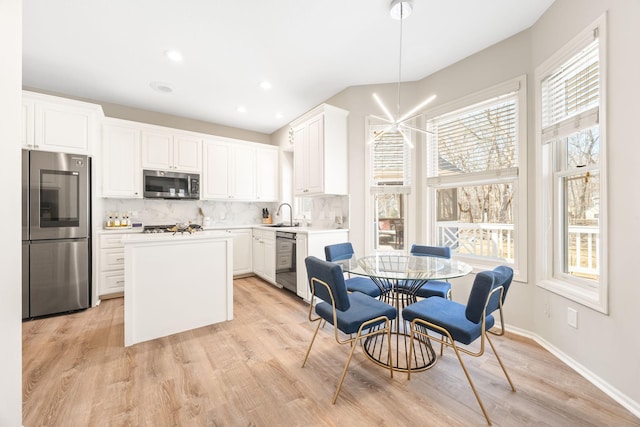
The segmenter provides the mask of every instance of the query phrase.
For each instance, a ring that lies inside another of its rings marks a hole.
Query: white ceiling
[[[23,0],[23,85],[27,87],[118,104],[267,133],[271,133],[348,86],[397,82],[400,22],[389,17],[389,0],[46,0]],[[414,13],[403,22],[402,81],[421,80],[430,74],[531,26],[554,1],[546,0],[415,0]],[[155,92],[149,85],[154,81],[169,84],[174,90],[170,93]],[[168,60],[163,53],[170,49],[177,49],[185,59],[178,63]],[[264,79],[272,83],[272,89],[264,90],[258,86]],[[235,111],[240,104],[248,109],[244,114]]]

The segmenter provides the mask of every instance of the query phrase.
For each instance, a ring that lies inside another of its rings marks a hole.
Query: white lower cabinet
[[[122,243],[123,233],[106,231],[98,236],[99,241],[98,252],[98,297],[113,295],[123,294],[125,281],[124,274],[124,244]]]
[[[252,251],[253,257],[253,271],[256,275],[273,284],[276,284],[276,277],[275,279],[276,267],[275,240],[275,231],[254,229],[253,232]]]
[[[335,230],[335,231],[304,234],[298,233],[297,238],[296,256],[297,260],[297,294],[306,301],[310,301],[310,291],[305,263],[305,258],[309,256],[314,256],[323,260],[325,259],[324,251],[324,247],[331,244],[346,242],[348,241],[348,230]]]
[[[236,276],[253,273],[252,267],[253,235],[251,229],[228,229],[225,231],[233,237],[233,275]]]
[[[304,259],[307,257],[307,236],[299,233],[296,236],[296,269],[297,275],[296,279],[297,283],[297,295],[307,301],[311,298],[309,297],[310,293]]]

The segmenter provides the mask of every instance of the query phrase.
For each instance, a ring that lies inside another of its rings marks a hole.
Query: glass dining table
[[[399,316],[392,322],[391,343],[388,343],[385,335],[381,334],[367,338],[363,344],[365,353],[375,364],[389,368],[387,345],[392,345],[392,368],[397,371],[406,372],[409,366],[410,323],[403,320],[401,314],[404,307],[417,301],[416,293],[428,280],[447,280],[464,276],[472,272],[472,267],[468,264],[457,260],[425,256],[418,256],[395,253],[378,253],[374,255],[337,261],[345,273],[368,277],[378,286],[381,292],[380,300],[396,307]],[[428,339],[415,337],[413,342],[415,346],[411,366],[412,371],[428,369],[436,363],[436,355]]]

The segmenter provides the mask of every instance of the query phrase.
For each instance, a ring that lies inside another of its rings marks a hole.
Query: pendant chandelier
[[[381,109],[386,117],[382,117],[373,115],[371,117],[388,124],[382,131],[376,133],[371,143],[378,141],[384,135],[388,133],[399,133],[410,147],[414,148],[406,134],[407,131],[415,131],[427,134],[432,132],[409,125],[408,123],[420,114],[419,111],[436,98],[436,95],[432,95],[423,101],[403,115],[400,115],[400,89],[402,73],[402,22],[413,12],[413,0],[393,0],[390,5],[390,13],[391,17],[400,21],[399,55],[397,93],[397,110],[394,117],[389,110],[377,94],[373,92],[373,98]]]

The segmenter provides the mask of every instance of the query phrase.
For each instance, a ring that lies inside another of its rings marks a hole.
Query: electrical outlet
[[[567,317],[567,319],[568,325],[572,327],[577,329],[578,327],[578,311],[572,308],[568,308]]]

